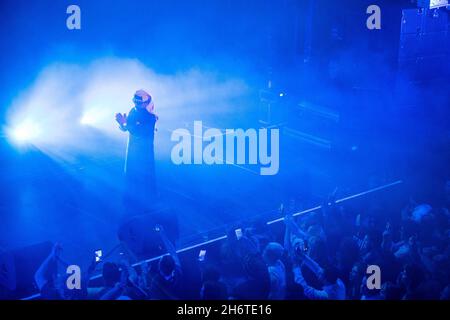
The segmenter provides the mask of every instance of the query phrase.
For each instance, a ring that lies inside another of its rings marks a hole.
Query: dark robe
[[[125,207],[127,211],[131,211],[137,214],[140,214],[150,209],[152,205],[156,195],[155,167],[154,160],[154,140],[155,124],[157,119],[155,115],[149,112],[144,108],[138,108],[134,107],[128,114],[126,128],[129,133],[125,169],[126,188],[125,193]]]

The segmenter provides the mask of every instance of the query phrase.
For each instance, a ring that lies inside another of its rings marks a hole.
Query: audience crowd
[[[181,259],[165,233],[163,226],[158,226],[159,235],[167,253],[154,263],[144,263],[131,267],[133,253],[125,253],[121,261],[93,262],[81,280],[81,289],[69,290],[65,278],[58,276],[58,265],[62,263],[60,246],[56,244],[50,255],[35,274],[35,280],[42,299],[98,299],[102,300],[133,299],[196,299],[214,300],[223,299],[280,299],[383,300],[395,300],[450,299],[450,181],[446,186],[446,200],[439,205],[417,204],[410,201],[401,212],[385,215],[380,209],[355,212],[329,198],[318,211],[294,217],[294,208],[280,209],[284,219],[283,231],[279,232],[271,225],[257,221],[245,227],[231,228],[226,239],[215,244],[218,254],[209,254],[210,250]],[[91,278],[97,269],[102,272],[102,286],[93,286]],[[374,266],[379,271],[380,281],[379,286],[371,277],[373,270],[368,266]]]

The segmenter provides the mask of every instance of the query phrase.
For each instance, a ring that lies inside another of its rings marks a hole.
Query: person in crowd
[[[420,285],[425,278],[425,275],[420,265],[416,264],[406,264],[405,266],[399,275],[397,283],[402,289],[404,293],[402,300],[420,300],[421,296]]]
[[[99,299],[105,294],[115,287],[117,283],[119,283],[121,279],[121,271],[119,267],[116,263],[110,262],[104,262],[102,268],[102,275],[103,285],[98,292],[94,293],[93,299],[95,300]]]
[[[225,283],[221,279],[221,275],[219,271],[216,267],[211,265],[206,265],[202,270],[201,281],[202,279],[202,286],[200,292],[200,296],[202,300],[228,300],[228,289]]]
[[[384,301],[385,300],[401,300],[401,292],[402,292],[400,287],[392,282],[387,281],[389,282],[384,282],[381,287],[381,291],[380,293]]]
[[[163,227],[159,224],[156,228],[159,233],[162,242],[168,254],[161,257],[159,261],[156,274],[152,277],[150,285],[150,295],[151,299],[175,300],[181,298],[181,282],[183,274],[179,257],[174,246],[168,238]]]
[[[265,263],[260,254],[247,254],[243,260],[243,266],[245,274],[245,278],[236,285],[232,290],[231,295],[232,299],[241,300],[263,300],[268,299],[270,291],[270,276]]]
[[[348,279],[348,283],[347,298],[351,300],[360,300],[361,294],[361,286],[366,271],[364,267],[365,265],[361,262],[357,261],[353,266],[350,272]]]
[[[235,226],[228,231],[227,238],[222,244],[220,248],[220,264],[222,272],[222,280],[226,283],[227,287],[231,289],[246,279],[246,273],[244,267],[244,259],[249,255],[254,255],[259,253],[257,244],[245,234],[240,232],[244,229],[241,227]]]
[[[35,273],[34,278],[36,285],[40,292],[41,299],[48,300],[59,300],[64,299],[64,289],[61,284],[61,280],[58,274],[58,266],[61,264],[66,265],[61,259],[62,247],[60,243],[56,243],[53,247],[49,255],[42,263],[38,269]]]
[[[336,267],[332,266],[328,266],[325,268],[320,267],[317,263],[304,253],[304,250],[299,243],[294,248],[293,259],[297,260],[295,266],[294,264],[293,272],[295,276],[295,282],[299,284],[304,290],[304,294],[308,299],[315,300],[345,300],[346,296],[346,291],[345,284],[338,277],[338,271]],[[302,264],[309,268],[317,277],[322,283],[322,289],[316,289],[307,284],[303,276],[301,269]]]
[[[263,254],[263,258],[267,265],[270,278],[270,288],[269,299],[274,300],[283,300],[286,295],[286,269],[284,264],[281,260],[284,253],[284,249],[282,245],[275,242],[270,242],[265,248]]]

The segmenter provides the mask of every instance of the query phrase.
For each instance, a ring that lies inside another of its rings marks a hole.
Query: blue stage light
[[[12,128],[8,130],[8,136],[14,143],[18,144],[31,143],[37,139],[41,134],[41,128],[34,122],[30,120],[27,120]]]

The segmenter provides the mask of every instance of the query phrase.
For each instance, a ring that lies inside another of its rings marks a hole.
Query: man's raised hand
[[[125,126],[127,119],[127,117],[125,113],[124,114],[118,113],[116,113],[115,118],[116,122],[122,127]]]

